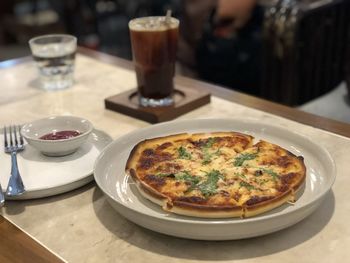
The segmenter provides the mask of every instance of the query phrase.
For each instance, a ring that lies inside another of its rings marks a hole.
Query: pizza
[[[300,189],[305,180],[306,170],[302,156],[298,156],[275,144],[262,140],[255,143],[253,136],[236,132],[212,132],[214,133],[178,134],[144,140],[135,145],[130,154],[126,166],[126,173],[132,177],[141,195],[151,201],[161,206],[164,210],[178,214],[195,217],[212,218],[249,217],[257,215],[278,207],[287,202],[295,202],[296,191]]]

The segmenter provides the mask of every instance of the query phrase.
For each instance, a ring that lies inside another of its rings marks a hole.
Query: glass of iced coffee
[[[173,98],[174,88],[173,78],[175,71],[175,64],[177,48],[178,36],[179,20],[169,16],[155,16],[153,17],[145,17],[133,19],[129,23],[133,57],[137,79],[139,102],[141,106],[148,107],[159,107],[172,105],[174,102]]]

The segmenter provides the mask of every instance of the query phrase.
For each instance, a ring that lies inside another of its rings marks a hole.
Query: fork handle
[[[6,193],[7,196],[14,196],[22,194],[25,190],[22,179],[19,172],[17,161],[17,154],[14,150],[12,153],[11,151],[11,174],[7,188]]]
[[[5,202],[5,198],[1,185],[0,186],[0,207],[2,207],[3,206]]]

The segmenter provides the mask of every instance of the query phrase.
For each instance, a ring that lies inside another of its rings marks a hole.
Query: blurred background
[[[130,60],[132,59],[128,26],[128,21],[136,17],[154,15],[164,15],[167,9],[171,9],[174,17],[181,19],[177,74],[199,79],[249,94],[342,121],[350,122],[350,106],[347,83],[350,79],[350,1],[344,0],[166,0],[0,0],[0,61],[26,56],[30,54],[28,40],[35,36],[53,33],[65,33],[77,36],[79,45],[91,49],[100,51]]]

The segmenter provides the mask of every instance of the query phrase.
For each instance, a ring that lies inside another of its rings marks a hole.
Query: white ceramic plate
[[[262,123],[256,120],[216,119],[206,119],[202,120],[192,120],[169,122],[148,127],[123,136],[112,143],[102,152],[95,164],[94,173],[95,180],[106,196],[111,205],[120,213],[130,220],[142,226],[162,233],[179,237],[204,240],[225,240],[246,238],[266,234],[291,226],[312,213],[319,205],[333,184],[336,175],[334,162],[327,151],[315,143],[305,137],[283,128]],[[196,218],[167,213],[158,206],[143,198],[138,192],[132,181],[124,172],[126,161],[133,146],[140,141],[149,138],[184,132],[210,132],[212,131],[237,131],[253,135],[257,140],[263,139],[281,146],[297,155],[304,156],[307,169],[307,177],[305,185],[299,192],[300,197],[294,205],[286,204],[267,213],[252,218],[242,219],[238,218],[228,219],[206,219]]]
[[[111,137],[102,131],[93,130],[86,142],[73,154],[61,157],[49,157],[42,154],[36,149],[27,144],[25,150],[17,154],[18,160],[18,164],[20,173],[27,191],[22,195],[15,197],[11,199],[30,199],[50,196],[66,192],[77,188],[93,180],[92,171],[93,173],[93,165],[96,159],[104,148],[112,141]],[[0,154],[0,180],[2,188],[5,191],[11,171],[11,159],[9,154],[5,154],[2,150]],[[0,149],[3,149],[3,129],[0,132]]]

